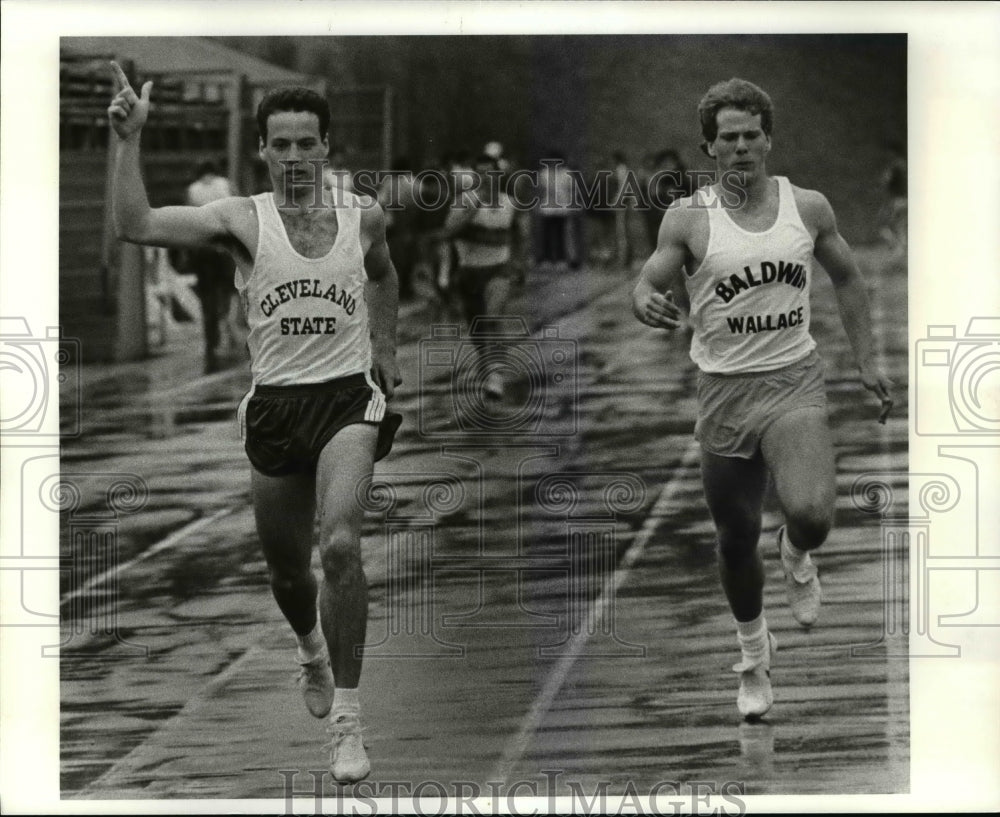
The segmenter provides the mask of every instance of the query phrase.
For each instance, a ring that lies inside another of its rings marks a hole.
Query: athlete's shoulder
[[[833,209],[825,195],[819,191],[800,187],[790,183],[796,206],[804,223],[808,226],[819,228],[829,224],[833,221],[834,217]]]
[[[256,209],[252,198],[245,196],[229,196],[215,200],[203,206],[205,209],[217,212],[226,225],[232,229],[244,226],[248,223],[255,223],[257,218]]]
[[[679,198],[670,204],[664,215],[663,224],[671,233],[680,237],[687,237],[692,231],[705,224],[707,203],[703,190],[698,190],[690,195]]]
[[[680,197],[676,199],[668,206],[668,210],[682,210],[686,211],[697,208],[702,203],[704,194],[701,188],[689,195]]]
[[[349,206],[357,210],[360,214],[361,230],[373,236],[383,235],[385,230],[385,218],[383,209],[375,197],[355,193],[351,195]]]

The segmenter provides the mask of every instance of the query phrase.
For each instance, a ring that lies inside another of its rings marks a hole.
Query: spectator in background
[[[471,151],[463,147],[449,154],[446,161],[448,191],[448,199],[446,207],[453,208],[463,195],[476,187],[475,161]],[[448,299],[454,291],[454,281],[460,262],[457,248],[451,237],[438,236],[443,242],[439,249],[442,259],[439,282],[441,289],[448,294]]]
[[[431,322],[452,319],[448,294],[448,277],[450,273],[450,241],[441,240],[438,234],[443,227],[448,214],[451,200],[449,174],[451,158],[446,155],[439,159],[432,160],[427,169],[416,176],[413,192],[417,205],[415,215],[416,246],[417,260],[413,276],[415,285],[420,279],[424,281],[434,307]]]
[[[590,177],[586,183],[592,192],[587,196],[587,208],[588,258],[594,263],[606,267],[612,263],[614,255],[615,210],[613,206],[614,189],[613,172],[605,168],[600,168]]]
[[[885,147],[888,154],[888,161],[881,178],[881,183],[886,199],[883,210],[881,234],[890,249],[890,262],[896,264],[905,264],[907,255],[908,211],[907,163],[904,147],[899,141],[891,140],[886,143]]]
[[[641,210],[646,227],[645,234],[647,241],[650,245],[649,252],[655,247],[655,228],[651,228],[651,222],[658,219],[658,209],[653,199],[653,188],[656,183],[656,177],[659,154],[648,152],[644,155],[638,174],[640,193]]]
[[[500,176],[501,188],[506,195],[515,201],[519,200],[528,201],[531,195],[531,190],[526,188],[527,179],[515,175],[517,167],[515,160],[506,153],[503,145],[498,141],[490,141],[484,146],[483,155],[491,158],[496,161]],[[518,218],[515,222],[515,227],[519,232],[516,241],[523,250],[526,258],[531,252],[531,220],[526,218]],[[527,264],[515,264],[514,269],[514,283],[519,286],[524,284]],[[521,190],[514,189],[520,186]]]
[[[584,215],[580,192],[577,186],[577,181],[582,171],[570,158],[566,165],[566,175],[569,181],[567,185],[570,198],[569,214],[567,219],[566,244],[566,255],[570,270],[579,270],[584,252]]]
[[[630,207],[628,197],[623,194],[627,189],[630,172],[625,153],[621,151],[614,151],[612,155],[613,168],[612,185],[612,201],[615,206],[614,244],[615,250],[615,261],[619,266],[627,267],[631,260],[633,253],[628,231]]]
[[[505,175],[509,173],[511,168],[509,160],[505,157],[503,145],[497,141],[490,141],[484,146],[483,155],[490,157],[496,162],[501,174]]]
[[[570,222],[576,208],[576,188],[566,163],[565,156],[558,151],[550,151],[542,161],[538,177],[538,209],[540,233],[540,252],[536,258],[539,265],[552,264],[558,266],[570,263],[575,266],[578,262],[570,233]]]
[[[665,211],[675,200],[691,195],[693,191],[687,171],[676,149],[668,148],[655,155],[653,162],[653,168],[648,181],[644,186],[649,202],[649,209],[645,212],[647,232],[651,248],[656,247],[659,228]]]
[[[454,239],[458,254],[459,266],[452,285],[460,298],[465,320],[470,324],[470,334],[482,363],[487,365],[489,341],[475,332],[484,328],[484,318],[496,319],[505,315],[514,277],[513,268],[521,259],[516,245],[519,235],[516,225],[517,211],[513,202],[502,189],[499,166],[494,157],[484,154],[476,160],[471,189],[463,189],[453,203],[442,232],[442,237]],[[486,396],[496,399],[502,398],[506,387],[501,369],[495,367],[484,372],[483,389]]]
[[[339,188],[351,193],[355,192],[353,173],[348,168],[348,153],[347,148],[341,145],[332,145],[330,151],[328,163],[324,171],[324,187],[331,190]]]
[[[238,347],[240,340],[232,323],[239,312],[239,302],[234,283],[235,266],[228,253],[211,247],[190,248],[187,253],[186,266],[197,278],[196,292],[201,305],[204,339],[204,372],[208,374],[220,370],[220,340],[224,328],[230,350]],[[214,162],[204,161],[196,167],[196,180],[187,187],[186,202],[189,206],[199,207],[214,201],[234,196],[227,178],[219,175]]]
[[[419,215],[414,193],[414,177],[409,168],[409,159],[403,155],[395,159],[390,172],[380,183],[377,198],[385,213],[389,251],[399,278],[399,293],[401,298],[408,299],[413,298],[413,272],[417,259],[417,232]]]

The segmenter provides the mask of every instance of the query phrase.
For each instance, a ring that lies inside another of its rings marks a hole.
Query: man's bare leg
[[[363,512],[356,495],[359,484],[372,473],[378,427],[368,424],[353,424],[340,430],[325,447],[320,457],[317,470],[316,494],[320,510],[320,551],[323,575],[320,593],[320,618],[332,660],[336,689],[328,728],[331,772],[339,782],[352,782],[368,776],[370,766],[362,741],[358,687],[362,666],[361,649],[365,641],[368,609],[368,587],[361,560],[360,539]]]
[[[723,457],[702,450],[702,475],[706,501],[716,527],[718,540],[720,578],[731,609],[737,621],[752,621],[761,614],[764,577],[762,561],[758,549],[761,525],[761,511],[767,476],[763,459],[759,457],[750,460],[732,457]]]
[[[762,452],[773,477],[778,501],[786,519],[786,526],[779,530],[778,545],[785,573],[789,604],[795,619],[804,626],[811,626],[817,619],[821,601],[821,590],[817,570],[809,554],[824,543],[832,525],[835,500],[835,466],[832,439],[824,408],[804,408],[792,411],[773,423],[762,439]]]
[[[766,467],[762,456],[746,459],[716,455],[702,449],[702,474],[706,499],[717,530],[720,578],[735,620],[742,658],[733,668],[741,675],[737,705],[739,710],[746,718],[758,718],[769,710],[773,701],[769,672],[774,641],[768,630],[763,610],[764,571],[758,545],[761,527],[761,511],[767,479]]]
[[[318,626],[316,601],[318,586],[311,568],[311,562],[315,506],[314,492],[315,480],[311,475],[299,474],[276,477],[267,476],[254,470],[252,474],[252,492],[258,534],[269,569],[271,589],[280,609],[292,627],[298,643],[298,660],[301,667],[299,682],[308,708],[315,717],[324,717],[329,713],[333,698],[333,679],[329,665],[325,641]]]

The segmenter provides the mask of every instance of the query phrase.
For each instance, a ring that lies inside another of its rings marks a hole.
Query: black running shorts
[[[463,267],[459,268],[454,287],[461,300],[462,307],[466,320],[471,322],[474,317],[486,315],[486,290],[490,281],[498,277],[513,280],[513,271],[509,263],[504,263],[496,265],[483,267]]]
[[[366,423],[379,427],[374,460],[378,461],[388,454],[402,419],[402,415],[387,410],[384,394],[363,374],[355,374],[321,383],[284,386],[257,385],[240,405],[239,417],[246,453],[255,470],[269,476],[281,476],[297,473],[314,473],[322,450],[338,431],[347,426],[358,423]]]

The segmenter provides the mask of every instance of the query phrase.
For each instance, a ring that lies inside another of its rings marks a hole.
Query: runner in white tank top
[[[227,250],[237,260],[237,286],[244,295],[248,315],[254,389],[239,412],[248,430],[246,450],[253,466],[251,484],[257,530],[269,569],[272,593],[297,637],[300,686],[309,711],[318,718],[329,714],[329,764],[335,780],[347,784],[365,777],[371,768],[362,742],[358,686],[361,670],[357,647],[365,642],[368,585],[361,566],[360,529],[363,515],[357,503],[356,487],[372,474],[374,458],[386,452],[396,425],[385,404],[399,381],[396,359],[397,278],[386,246],[383,212],[373,201],[322,189],[322,170],[328,151],[329,106],[321,96],[306,88],[274,89],[263,98],[257,111],[261,159],[266,163],[280,209],[272,194],[221,199],[200,207],[150,208],[140,173],[139,141],[148,113],[151,82],[137,96],[119,67],[113,64],[116,92],[108,114],[117,139],[112,195],[117,234],[137,244],[191,248],[214,246]],[[313,531],[318,516],[322,572],[322,630],[317,609],[318,585],[311,569]]]
[[[490,357],[489,348],[496,343],[497,334],[492,328],[493,320],[505,316],[514,278],[513,260],[514,254],[513,244],[518,240],[517,210],[513,202],[501,188],[499,162],[491,156],[484,154],[477,158],[474,169],[473,187],[463,191],[453,204],[444,226],[437,236],[443,240],[454,239],[458,253],[459,267],[451,285],[461,301],[463,315],[470,328],[470,334],[480,362]],[[506,388],[502,366],[494,366],[480,376],[468,378],[464,385],[473,388],[481,383],[485,397],[501,400]],[[502,355],[493,355],[493,360],[502,359]]]
[[[697,437],[702,447],[702,472],[706,499],[717,530],[720,576],[735,622],[743,659],[733,667],[739,675],[738,709],[748,720],[762,716],[773,704],[769,667],[776,643],[768,630],[763,611],[763,564],[757,548],[761,530],[763,497],[770,472],[785,521],[777,536],[792,614],[805,627],[817,620],[821,593],[817,570],[808,553],[823,544],[831,526],[835,496],[834,459],[820,365],[809,330],[809,293],[815,256],[831,278],[846,331],[857,359],[862,383],[888,406],[891,383],[875,362],[869,308],[862,278],[825,197],[766,174],[766,157],[771,148],[772,100],[753,83],[735,79],[714,85],[698,105],[706,153],[716,160],[719,181],[709,189],[679,202],[665,213],[655,252],[645,264],[633,294],[633,314],[648,326],[675,330],[682,322],[671,287],[687,286],[694,335],[690,354],[699,368]]]
[[[249,329],[248,342],[251,355],[251,368],[255,384],[286,385],[321,382],[351,374],[368,372],[371,366],[368,313],[365,302],[366,279],[360,233],[362,202],[349,192],[340,192],[345,205],[336,209],[338,222],[336,239],[328,253],[318,258],[306,258],[292,247],[275,203],[275,194],[268,192],[252,197],[260,230],[253,269],[247,281],[238,278],[237,287],[244,299]]]
[[[779,202],[777,218],[772,226],[763,232],[750,232],[737,225],[709,188],[694,194],[708,216],[709,234],[707,248],[699,266],[685,279],[691,306],[691,317],[694,333],[690,356],[702,371],[722,374],[769,371],[803,360],[816,346],[809,332],[810,286],[812,278],[813,238],[800,218],[790,182],[784,177],[777,177]]]

